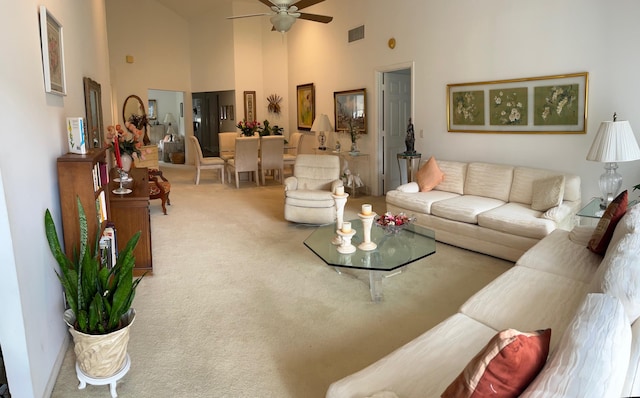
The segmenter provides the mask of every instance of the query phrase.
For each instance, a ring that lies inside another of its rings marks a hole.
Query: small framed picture
[[[148,119],[152,120],[156,120],[157,118],[157,100],[153,99],[149,99],[148,102],[148,107],[149,111],[148,115]]]
[[[45,92],[66,96],[66,83],[64,63],[63,28],[59,21],[47,10],[45,6],[40,6],[40,28],[44,78],[45,88]]]
[[[340,132],[348,132],[352,128],[356,130],[359,134],[367,134],[366,103],[366,88],[345,91],[334,92],[335,131]]]
[[[256,91],[244,91],[244,99],[245,121],[251,122],[256,120],[256,102],[255,104],[256,96]]]
[[[311,84],[297,85],[297,126],[299,130],[311,130],[312,125],[315,118],[315,96],[314,83],[309,83]]]

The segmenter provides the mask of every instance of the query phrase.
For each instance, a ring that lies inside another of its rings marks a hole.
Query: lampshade
[[[311,128],[311,131],[324,132],[328,132],[332,131],[332,127],[328,117],[326,114],[320,114],[314,121]]]
[[[274,27],[276,31],[284,33],[288,31],[296,20],[296,18],[289,15],[285,13],[279,13],[270,18],[270,21]]]
[[[602,195],[601,207],[606,208],[618,194],[622,186],[622,176],[616,171],[618,167],[616,162],[630,161],[640,159],[640,149],[638,145],[633,132],[628,121],[616,121],[616,114],[614,114],[613,121],[608,121],[602,122],[586,158],[591,161],[605,162],[605,172],[600,176],[599,185]]]
[[[172,124],[176,122],[176,121],[172,113],[166,113],[164,119],[163,123],[166,124]]]
[[[606,121],[601,123],[600,127],[594,140],[587,156],[587,160],[602,162],[620,162],[636,160],[640,159],[640,149],[628,121]]]

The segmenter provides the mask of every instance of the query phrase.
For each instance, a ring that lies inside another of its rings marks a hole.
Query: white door
[[[402,171],[398,167],[397,154],[406,151],[405,140],[406,132],[411,114],[411,69],[399,70],[401,71],[387,72],[383,74],[383,138],[383,143],[382,147],[384,163],[383,172],[384,176],[382,193],[397,188],[401,183],[401,174],[406,181],[406,165],[404,161],[400,164]]]

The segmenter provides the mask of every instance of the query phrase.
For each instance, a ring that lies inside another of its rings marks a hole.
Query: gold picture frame
[[[243,95],[244,97],[244,120],[248,122],[252,122],[257,120],[256,117],[256,91],[244,91]]]
[[[568,74],[471,83],[447,84],[447,127],[449,132],[486,133],[553,134],[586,134],[588,99],[588,72]]]
[[[310,131],[315,118],[315,90],[313,82],[308,84],[298,85],[296,90],[297,96],[297,126],[298,130],[306,130]]]
[[[359,134],[367,134],[366,88],[334,92],[334,124],[336,132],[348,132],[350,128],[350,123]]]

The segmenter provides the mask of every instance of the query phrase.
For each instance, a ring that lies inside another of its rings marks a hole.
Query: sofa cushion
[[[586,244],[576,243],[570,239],[570,232],[560,229],[556,229],[526,252],[517,261],[517,265],[547,272],[585,283],[590,283],[594,276],[602,260],[602,256],[596,254],[586,249]]]
[[[609,245],[613,245],[622,238],[625,234],[630,233],[634,233],[640,230],[640,206],[636,205],[627,208],[627,210],[623,216],[617,224],[611,239]]]
[[[513,180],[509,197],[509,201],[527,204],[531,204],[533,197],[533,182],[539,180],[558,175],[562,173],[560,173],[549,170],[518,166],[514,168],[513,175]]]
[[[506,202],[508,201],[513,177],[513,166],[483,163],[470,163],[468,166],[464,189],[464,194],[497,199]]]
[[[589,294],[579,308],[562,338],[557,350],[553,352],[544,368],[520,397],[527,398],[546,397],[617,398],[621,396],[628,365],[631,340],[631,330],[622,305],[616,298],[603,294]]]
[[[563,175],[559,175],[537,180],[533,182],[533,193],[531,205],[532,210],[546,211],[551,208],[558,206],[562,203],[564,191],[565,178]]]
[[[597,271],[593,280],[592,291],[606,293],[620,299],[625,308],[629,321],[633,322],[640,317],[640,233],[634,233],[632,234],[626,234],[617,244],[610,246],[605,257]]]
[[[576,225],[569,233],[569,239],[573,242],[581,246],[587,247],[588,244],[593,234],[595,227],[587,225]]]
[[[531,333],[523,333],[513,329],[509,329],[500,332],[490,340],[488,344],[475,356],[456,379],[448,387],[440,397],[445,398],[463,398],[492,396],[507,397],[518,397],[536,376],[545,364],[548,354],[551,329],[542,330]]]
[[[331,207],[335,206],[335,202],[330,191],[318,190],[293,190],[289,191],[286,191],[286,203],[292,205],[306,207]]]
[[[498,207],[504,205],[504,202],[493,198],[470,195],[463,195],[448,199],[435,202],[431,205],[431,214],[448,219],[468,223],[477,224],[479,214]]]
[[[528,205],[517,203],[506,203],[506,204],[479,214],[477,218],[479,226],[520,236],[524,236],[538,239],[542,239],[556,228],[556,223],[550,220],[541,217],[541,212],[531,209]]]
[[[394,391],[400,398],[415,397],[438,397],[479,350],[495,335],[497,331],[458,312],[403,346],[367,367],[332,384],[327,391],[326,398],[363,397],[382,390]]]
[[[626,211],[628,200],[627,190],[625,190],[620,194],[610,203],[597,225],[593,235],[589,243],[588,248],[595,253],[604,254],[611,239],[617,224]]]
[[[413,181],[408,183],[400,185],[395,189],[401,192],[411,193],[415,193],[420,192],[420,188],[417,182]]]
[[[438,166],[436,159],[432,156],[425,164],[420,167],[415,176],[415,180],[418,184],[421,192],[427,192],[432,190],[433,188],[444,180],[444,175]]]
[[[587,284],[557,275],[521,266],[516,266],[497,278],[474,295],[460,308],[461,312],[497,330],[512,328],[520,330],[536,330],[542,328],[550,328],[554,331],[551,340],[551,350],[555,346],[588,289]],[[553,305],[551,309],[550,303],[558,303]]]
[[[468,165],[465,163],[453,161],[439,160],[438,164],[444,175],[444,180],[433,189],[460,194],[464,194],[464,184]]]
[[[433,190],[429,192],[424,192],[410,193],[393,190],[386,193],[386,203],[398,206],[409,212],[415,212],[427,214],[431,214],[431,207],[434,202],[461,196],[455,193]]]

